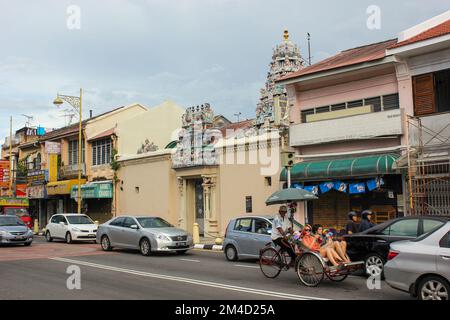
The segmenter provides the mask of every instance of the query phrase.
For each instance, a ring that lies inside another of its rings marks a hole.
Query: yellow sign
[[[56,154],[49,154],[49,182],[54,182],[58,180],[58,155]]]
[[[46,187],[47,187],[47,194],[50,195],[55,195],[70,194],[73,185],[78,185],[78,179],[71,179],[73,180],[68,180],[52,182],[49,182]],[[81,184],[85,184],[86,183],[86,179],[81,179]]]
[[[0,206],[20,207],[24,207],[24,206],[28,207],[29,206],[29,202],[27,198],[0,198]]]

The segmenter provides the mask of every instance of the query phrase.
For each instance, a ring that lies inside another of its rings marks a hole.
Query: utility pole
[[[9,155],[10,166],[9,167],[9,191],[10,197],[13,197],[13,192],[12,188],[13,184],[13,178],[12,174],[13,170],[12,154],[12,116],[10,116],[10,128]]]

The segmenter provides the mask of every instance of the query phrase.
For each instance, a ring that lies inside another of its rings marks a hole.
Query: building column
[[[182,228],[182,229],[186,230],[188,229],[187,222],[186,199],[187,189],[187,180],[181,177],[177,177],[178,188],[179,192],[180,200],[180,207],[178,221],[178,227]]]
[[[204,236],[215,237],[219,237],[219,231],[216,210],[215,204],[216,204],[215,197],[216,199],[216,175],[202,175],[203,183],[204,200],[205,222],[205,231],[209,234]]]

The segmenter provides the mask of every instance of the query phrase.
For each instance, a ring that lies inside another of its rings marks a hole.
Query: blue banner
[[[373,179],[367,180],[367,187],[369,191],[376,190],[374,189],[379,189],[383,184],[384,186],[384,182],[383,178],[375,178]]]
[[[349,190],[350,194],[356,194],[365,193],[366,190],[365,185],[364,183],[355,183],[353,184],[349,184]]]
[[[336,181],[332,182],[334,183],[334,189],[338,191],[346,193],[347,189],[347,184],[341,181]]]
[[[334,188],[334,183],[332,182],[325,182],[320,184],[320,189],[321,193],[325,193],[329,191]]]
[[[304,186],[303,189],[312,193],[316,195],[318,195],[319,191],[319,187],[316,185],[312,185],[310,186]]]

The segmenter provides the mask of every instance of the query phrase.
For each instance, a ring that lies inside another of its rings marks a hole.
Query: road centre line
[[[116,267],[92,263],[84,261],[56,257],[54,258],[48,258],[51,260],[73,264],[86,266],[89,267],[106,270],[113,271],[158,279],[175,281],[185,283],[216,288],[226,290],[236,291],[254,294],[294,300],[329,300],[324,298],[316,297],[304,296],[286,293],[242,287],[220,283],[173,276],[139,271],[135,270]]]
[[[185,259],[181,258],[179,260],[191,262],[197,262],[197,263],[201,261],[199,260],[189,259]]]
[[[259,269],[261,268],[257,266],[247,265],[236,264],[234,266],[239,267],[252,268]]]

